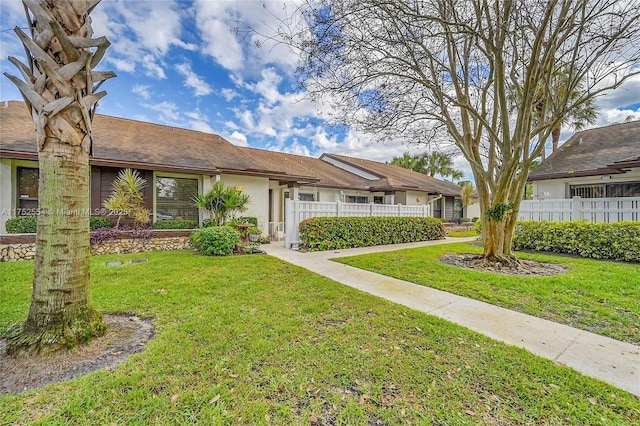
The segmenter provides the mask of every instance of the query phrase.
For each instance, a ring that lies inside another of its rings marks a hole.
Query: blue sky
[[[109,93],[100,103],[98,113],[220,134],[233,144],[319,157],[324,152],[355,156],[380,161],[387,161],[409,149],[402,140],[381,144],[373,143],[367,135],[345,127],[338,131],[322,126],[323,113],[329,107],[312,103],[296,92],[295,75],[297,56],[282,46],[257,48],[253,36],[242,37],[231,31],[240,22],[265,30],[285,13],[283,1],[245,0],[234,1],[132,0],[103,0],[92,13],[94,36],[106,35],[112,44],[100,65],[101,69],[116,71],[118,77],[106,82],[103,87]],[[24,50],[12,30],[14,26],[27,26],[22,5],[19,0],[0,0],[0,71],[18,74],[6,57],[13,55],[24,61]],[[636,79],[599,100],[600,115],[597,126],[623,121],[630,115],[640,120],[640,79]],[[0,76],[0,100],[23,99],[9,80]],[[463,158],[456,158],[456,167],[468,173],[469,169]],[[571,128],[563,131],[563,140],[572,134]],[[262,7],[266,3],[270,13]]]

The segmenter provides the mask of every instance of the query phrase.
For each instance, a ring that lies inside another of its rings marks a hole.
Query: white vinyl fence
[[[575,197],[571,199],[533,200],[524,200],[521,204],[517,220],[552,221],[564,221],[585,220],[591,222],[604,222],[609,223],[623,221],[640,221],[640,197],[600,198],[587,198]]]
[[[286,220],[285,241],[285,247],[290,248],[295,247],[299,242],[299,225],[301,221],[314,217],[339,217],[392,216],[415,217],[430,217],[430,205],[407,206],[399,204],[395,205],[385,204],[366,204],[335,202],[320,202],[295,200],[285,199],[285,216]]]

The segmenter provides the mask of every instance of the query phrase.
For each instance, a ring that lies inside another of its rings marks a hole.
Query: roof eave
[[[529,176],[527,180],[531,182],[534,181],[547,180],[568,178],[577,177],[601,176],[603,175],[622,174],[626,172],[619,169],[607,168],[601,168],[593,170],[576,171],[572,173],[566,172],[554,173],[539,175]]]

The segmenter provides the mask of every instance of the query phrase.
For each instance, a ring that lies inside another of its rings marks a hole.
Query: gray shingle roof
[[[372,191],[381,191],[397,189],[404,190],[414,190],[440,194],[451,196],[461,196],[461,187],[453,183],[437,179],[421,173],[390,164],[346,156],[325,153],[320,158],[327,157],[336,159],[353,167],[355,167],[381,177],[380,181],[370,181],[370,186]]]
[[[540,180],[571,177],[604,175],[622,173],[625,167],[640,167],[640,120],[628,123],[618,124],[577,132],[571,138],[530,173],[529,180]]]
[[[368,180],[319,159],[278,152],[235,146],[218,135],[97,114],[93,121],[93,156],[90,161],[94,165],[141,168],[155,170],[210,174],[227,173],[269,177],[282,183],[296,183],[331,188],[379,191],[414,190],[457,196],[461,195],[459,186],[399,167],[373,161],[328,154],[343,161],[349,161],[379,176],[377,180]],[[0,105],[0,156],[37,159],[35,132],[29,112],[23,102],[11,101],[6,105]]]

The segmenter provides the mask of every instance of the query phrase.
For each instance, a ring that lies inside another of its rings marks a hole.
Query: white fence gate
[[[640,197],[598,198],[588,198],[574,197],[570,199],[534,200],[524,200],[521,204],[517,220],[552,221],[563,221],[584,220],[592,222],[604,222],[609,223],[623,221],[640,221]]]
[[[320,202],[295,200],[285,199],[285,247],[290,248],[295,245],[299,244],[299,225],[301,221],[314,217],[348,217],[385,216],[426,217],[430,217],[430,206],[426,205],[408,206],[399,204],[395,205],[385,204],[366,204],[335,202]]]

